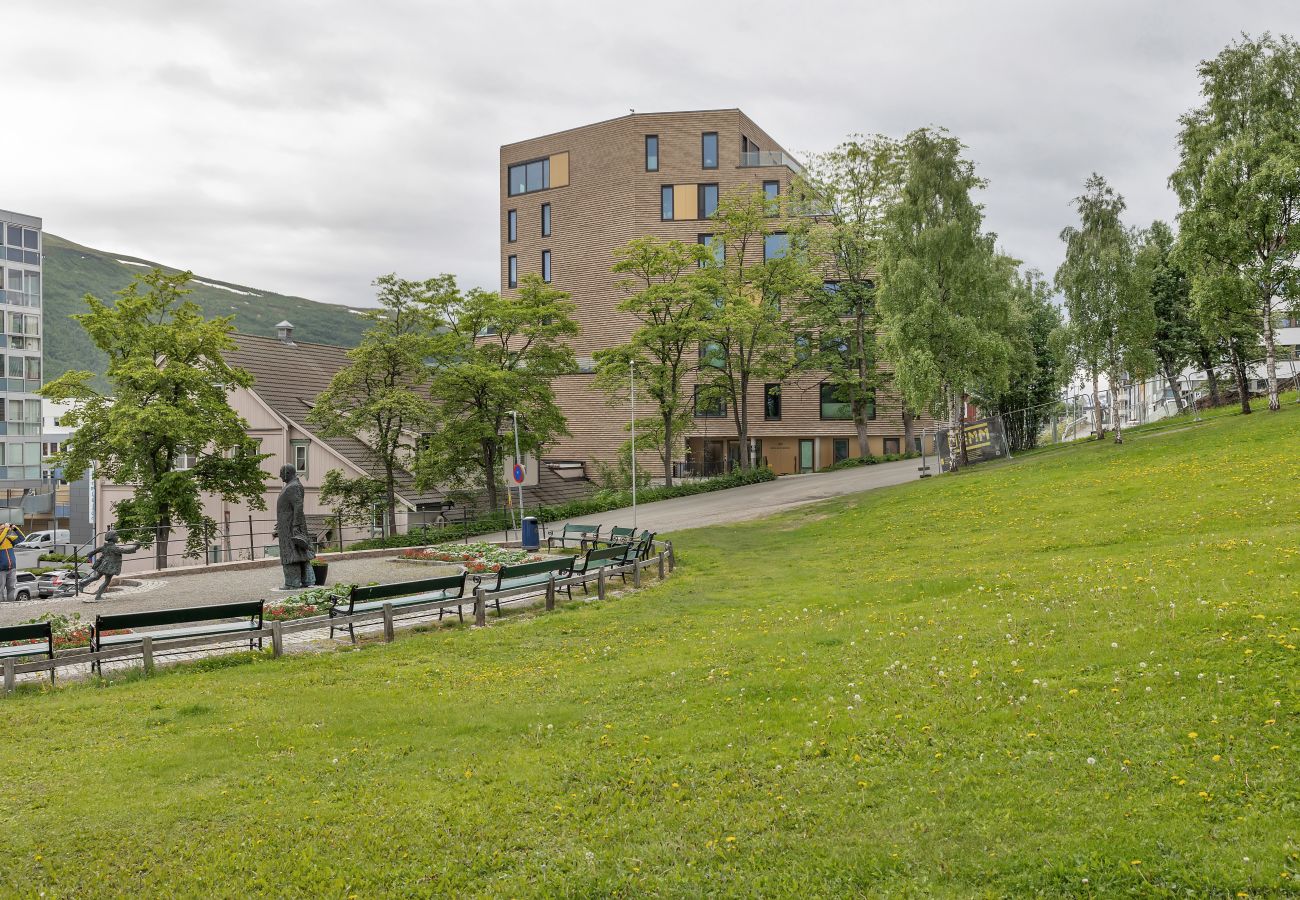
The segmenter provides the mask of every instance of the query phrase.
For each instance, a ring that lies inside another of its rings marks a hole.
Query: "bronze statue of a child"
[[[83,602],[96,602],[101,599],[114,577],[121,574],[123,566],[123,555],[136,552],[141,546],[138,542],[120,545],[116,531],[110,530],[105,534],[104,543],[86,556],[86,562],[95,559],[92,568],[94,575],[78,583],[78,592],[84,591],[87,586],[99,579],[103,579],[93,598],[83,598]]]

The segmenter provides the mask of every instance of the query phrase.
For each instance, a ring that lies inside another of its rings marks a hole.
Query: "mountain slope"
[[[107,361],[70,315],[85,311],[84,295],[88,293],[110,302],[115,292],[126,287],[132,278],[156,266],[172,272],[176,269],[135,257],[88,248],[46,232],[44,236],[45,376],[47,382],[72,369],[88,369],[102,375]],[[235,330],[251,334],[273,335],[275,323],[288,318],[295,326],[295,337],[304,341],[356,346],[364,330],[365,320],[347,307],[293,297],[195,275],[190,298],[200,305],[208,316],[235,314]]]

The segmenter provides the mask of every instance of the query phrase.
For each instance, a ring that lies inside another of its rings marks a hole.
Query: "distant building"
[[[3,271],[3,333],[0,337],[0,442],[0,487],[9,491],[40,487],[42,480],[42,402],[38,394],[43,382],[42,255],[42,220],[36,217],[0,210],[0,229],[3,233],[3,245],[0,249],[0,267]]]
[[[500,155],[500,267],[502,295],[513,295],[523,274],[534,273],[572,295],[581,332],[573,342],[581,373],[558,379],[554,388],[572,434],[547,449],[549,454],[586,463],[612,461],[627,438],[628,410],[613,410],[593,384],[594,352],[626,343],[638,321],[616,307],[627,297],[612,269],[617,251],[631,239],[647,236],[709,245],[713,240],[712,216],[721,198],[740,190],[763,193],[774,201],[786,195],[801,166],[779,143],[739,109],[700,111],[634,114],[501,146]],[[804,373],[777,384],[753,383],[749,394],[751,455],[781,474],[817,470],[852,456],[903,452],[902,408],[896,395],[880,392],[868,431],[868,446],[860,448],[848,405],[815,373]],[[722,405],[697,404],[682,459],[676,464],[680,474],[716,474],[737,464],[746,450],[740,447],[730,410]],[[751,249],[755,262],[784,251],[786,238],[778,222],[762,246]],[[661,475],[662,465],[644,453],[646,470]],[[707,348],[700,347],[700,364],[706,364]],[[649,404],[637,416],[651,414]]]

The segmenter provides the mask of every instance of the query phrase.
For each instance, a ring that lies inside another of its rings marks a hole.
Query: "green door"
[[[814,442],[811,440],[803,440],[802,438],[799,442],[799,468],[800,472],[809,472],[813,471],[814,463]]]

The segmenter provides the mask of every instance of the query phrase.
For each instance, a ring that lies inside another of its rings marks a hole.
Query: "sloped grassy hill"
[[[1095,443],[799,509],[769,520],[675,534],[682,564],[673,580],[632,595],[472,630],[407,635],[394,644],[277,661],[251,656],[114,684],[26,692],[0,702],[6,750],[0,782],[0,892],[58,896],[123,894],[341,896],[1262,896],[1295,893],[1300,873],[1300,534],[1296,513],[1300,413],[1292,401],[1283,411],[1130,434],[1124,447]]]
[[[158,265],[154,262],[77,245],[47,232],[44,237],[45,367],[47,382],[68,370],[85,368],[102,375],[107,361],[69,315],[85,311],[84,295],[88,293],[112,302],[115,292],[126,287],[134,277]],[[346,307],[277,294],[196,274],[191,297],[209,316],[235,314],[235,330],[271,337],[276,323],[287,318],[295,325],[295,336],[303,341],[356,346],[364,329],[364,320]]]

